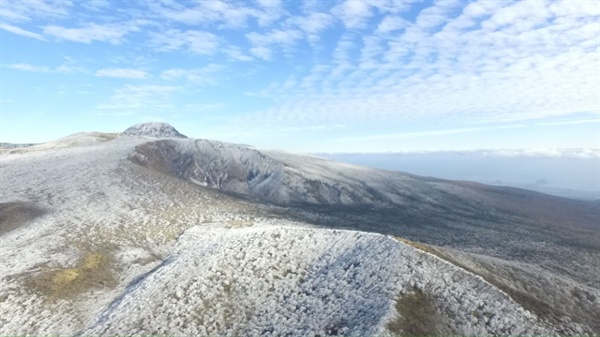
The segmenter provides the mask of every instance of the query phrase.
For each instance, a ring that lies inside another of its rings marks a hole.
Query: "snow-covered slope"
[[[157,138],[187,138],[187,137],[179,133],[175,128],[170,125],[166,123],[156,122],[148,122],[134,125],[125,130],[121,135],[130,136],[143,136]]]
[[[171,256],[157,269],[131,286],[105,310],[83,335],[185,335],[278,336],[337,335],[368,336],[390,334],[389,328],[397,318],[396,299],[413,294],[420,289],[427,292],[438,319],[437,326],[428,328],[434,333],[467,335],[548,334],[552,331],[541,327],[535,316],[525,311],[492,286],[454,266],[383,235],[355,232],[264,226],[257,225],[247,228],[233,229],[194,227],[179,238]]]
[[[298,215],[313,212],[293,205],[345,206],[344,213],[366,204],[371,215],[399,209],[402,224],[387,216],[373,229],[394,228],[393,233],[410,233],[411,228],[433,229],[410,214],[441,208],[439,221],[450,224],[455,219],[465,222],[475,215],[472,200],[478,198],[492,204],[496,191],[483,191],[467,184],[458,184],[334,163],[317,158],[256,150],[250,147],[210,141],[183,139],[153,140],[143,136],[105,137],[100,135],[76,134],[58,142],[69,146],[36,145],[37,150],[0,152],[0,335],[113,335],[117,334],[210,335],[352,334],[359,335],[402,333],[417,328],[432,328],[424,333],[451,334],[573,334],[588,329],[567,321],[559,324],[540,317],[486,281],[454,265],[381,234],[324,229],[318,213],[313,222]],[[473,236],[462,228],[440,226],[434,231],[422,231],[422,238],[461,236],[466,240]],[[600,292],[577,285],[569,290],[588,301],[585,308],[596,308],[598,303],[590,300]],[[483,225],[475,233],[476,243],[504,235]],[[497,239],[492,247],[478,246],[484,252],[504,250],[509,244]],[[519,219],[516,215],[497,208],[494,219]],[[261,204],[219,192],[223,190],[259,199]],[[583,258],[572,268],[598,270]],[[371,221],[358,209],[351,220]],[[534,235],[520,227],[516,238]],[[587,248],[583,252],[593,259],[596,253]],[[278,207],[265,203],[271,200],[287,206]],[[327,221],[343,221],[343,217],[329,217]],[[507,224],[499,229],[512,235]],[[543,247],[553,247],[549,240]]]
[[[13,153],[19,153],[37,151],[42,151],[52,149],[73,147],[86,146],[111,140],[116,138],[118,134],[112,133],[88,132],[80,132],[52,141],[46,143],[36,144],[23,144],[18,146],[0,147],[0,153],[4,152]]]
[[[428,184],[405,174],[387,172],[332,162],[321,158],[296,155],[274,151],[259,151],[251,147],[214,141],[190,139],[162,140],[139,145],[131,158],[135,163],[180,177],[197,184],[243,195],[277,204],[358,205],[383,206],[412,203],[428,197],[426,192],[430,188]]]

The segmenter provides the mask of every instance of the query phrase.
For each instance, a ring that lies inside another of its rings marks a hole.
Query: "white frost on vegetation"
[[[108,141],[88,141],[87,135],[75,135],[67,143],[87,146],[44,146],[38,150],[0,154],[0,203],[25,202],[44,210],[43,214],[19,227],[0,234],[0,335],[74,335],[81,332],[85,335],[148,334],[181,335],[302,335],[329,334],[362,335],[385,334],[386,323],[396,318],[395,299],[417,288],[429,293],[447,318],[446,324],[460,334],[548,334],[535,318],[494,287],[457,267],[384,236],[360,232],[311,229],[312,225],[250,216],[256,209],[246,203],[135,165],[128,160],[136,146],[149,140],[142,137],[123,137]],[[114,284],[90,287],[73,294],[59,293],[56,272],[92,269],[81,265],[87,254],[99,254],[110,262],[106,272],[114,273]],[[297,173],[325,176],[321,166],[330,164],[316,160],[305,164],[306,171]],[[300,157],[272,154],[290,167]],[[46,294],[30,284],[33,279],[49,283]],[[354,175],[361,168],[351,168]]]
[[[208,228],[199,226],[187,231],[179,240],[171,256],[154,272],[142,281],[132,286],[103,313],[85,335],[209,335],[238,336],[242,335],[303,336],[336,334],[362,336],[386,334],[386,322],[395,316],[394,299],[411,292],[416,288],[432,295],[441,311],[452,313],[447,324],[461,334],[487,335],[492,334],[537,334],[549,332],[539,326],[534,316],[524,310],[499,291],[479,278],[439,259],[385,236],[363,232],[277,227],[255,227],[239,229]]]

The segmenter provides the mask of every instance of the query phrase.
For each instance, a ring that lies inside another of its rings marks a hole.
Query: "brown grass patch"
[[[92,289],[113,288],[117,286],[117,282],[112,269],[110,259],[106,254],[95,252],[87,252],[79,260],[76,266],[69,268],[45,268],[39,273],[30,277],[26,283],[38,293],[52,299],[60,298],[67,299]]]
[[[407,336],[438,336],[441,332],[439,326],[440,320],[440,316],[436,307],[435,302],[430,296],[419,289],[415,288],[412,293],[406,295],[396,300],[395,307],[399,316],[398,318],[390,322],[386,326],[390,332],[396,335]]]

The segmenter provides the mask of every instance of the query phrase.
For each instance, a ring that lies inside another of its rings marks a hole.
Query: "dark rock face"
[[[153,122],[149,123],[136,124],[130,127],[122,133],[122,135],[131,136],[142,136],[158,138],[186,138],[188,137],[178,132],[175,128],[170,125],[166,123]]]

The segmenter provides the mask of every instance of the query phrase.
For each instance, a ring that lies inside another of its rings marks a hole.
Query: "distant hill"
[[[186,136],[179,133],[175,128],[170,125],[166,123],[156,122],[148,122],[134,125],[125,130],[121,135],[132,136],[144,136],[158,138],[187,138]]]

